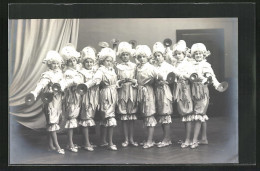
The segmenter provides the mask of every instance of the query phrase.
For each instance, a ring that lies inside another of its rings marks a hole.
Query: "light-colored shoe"
[[[190,146],[192,144],[188,143],[182,143],[181,146],[181,148],[186,148]]]
[[[58,152],[57,153],[61,154],[65,154],[65,153],[64,149],[60,149],[56,151]]]
[[[150,143],[151,144],[145,143],[143,146],[144,150],[145,149],[153,147],[155,144],[154,142]]]
[[[157,144],[157,147],[162,148],[160,147],[165,147],[171,145],[173,143],[170,141],[166,142],[161,142]]]
[[[78,152],[78,149],[74,147],[70,147],[66,149],[70,151],[73,152]]]
[[[126,141],[122,143],[122,147],[126,147],[130,144],[128,143],[130,142]]]
[[[190,146],[190,148],[194,149],[198,147],[199,146],[198,142],[193,142]]]
[[[87,146],[89,147],[84,147],[82,148],[88,151],[94,151],[94,148],[91,146]]]
[[[138,145],[138,143],[136,142],[130,142],[130,146],[131,145],[135,147],[139,146]]]
[[[80,145],[74,144],[73,143],[74,147],[74,148],[78,149],[82,147],[78,146]],[[66,147],[67,149],[70,148],[70,145],[67,145]]]
[[[111,150],[116,151],[117,149],[116,145],[112,145],[107,147],[109,148],[107,149]]]

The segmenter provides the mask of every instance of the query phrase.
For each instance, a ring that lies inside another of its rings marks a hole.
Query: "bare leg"
[[[170,134],[169,136],[170,132],[170,124],[162,124],[162,125],[164,129],[163,128],[164,132],[164,137],[163,142],[167,142],[170,141]]]
[[[201,132],[202,134],[200,142],[200,144],[208,144],[207,133],[207,126],[206,121],[204,122],[202,122],[202,127],[201,125],[202,131]]]
[[[100,127],[100,132],[101,144],[106,144],[107,143],[106,139],[107,135],[107,128],[102,125]]]
[[[56,131],[52,131],[50,132],[51,136],[51,137],[55,146],[57,150],[60,150],[61,149],[58,142]]]
[[[129,135],[130,133],[129,138],[131,143],[134,143],[133,137],[134,135],[134,120],[130,120],[129,123]]]
[[[201,125],[201,121],[196,121],[195,123],[194,134],[193,139],[193,143],[198,141],[198,137],[200,132]]]
[[[165,138],[165,128],[164,124],[160,125],[162,126],[163,134],[163,142]]]
[[[128,121],[122,121],[123,125],[123,130],[125,138],[125,142],[128,142]]]
[[[53,145],[53,140],[51,136],[51,133],[48,133],[47,138],[48,138],[49,148],[51,150],[56,150],[54,144]]]
[[[153,128],[153,126],[149,126],[148,129],[148,134],[147,143],[150,144],[153,142],[154,126]]]
[[[183,143],[187,144],[190,144],[190,140],[191,130],[191,122],[189,121],[187,122],[185,122],[185,127],[186,135],[185,142]]]
[[[69,147],[74,147],[73,138],[73,130],[74,129],[70,128],[68,130],[68,137]]]
[[[108,134],[109,146],[112,146],[113,144],[113,127],[111,126],[109,127],[108,128]]]
[[[84,147],[90,147],[91,146],[89,140],[89,132],[88,127],[82,127],[82,130],[84,138]]]

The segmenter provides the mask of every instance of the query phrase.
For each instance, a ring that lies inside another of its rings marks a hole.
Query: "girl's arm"
[[[93,78],[86,82],[85,85],[89,88],[96,85],[99,85],[102,80],[103,76],[103,72],[100,70],[96,70],[98,71],[94,74]]]
[[[34,90],[30,92],[34,95],[35,99],[36,99],[42,90],[50,83],[50,79],[47,74],[44,74],[44,72],[41,76],[40,81],[38,82],[36,87],[35,90]]]
[[[210,67],[209,67],[204,71],[211,74],[210,75],[212,76],[212,83],[215,89],[217,89],[217,88],[220,84],[220,83],[217,79],[215,74],[214,73],[213,69]]]

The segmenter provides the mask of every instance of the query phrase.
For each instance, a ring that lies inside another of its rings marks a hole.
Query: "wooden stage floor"
[[[181,149],[179,144],[177,142],[185,138],[184,126],[179,117],[175,119],[171,125],[171,136],[173,145],[163,148],[153,147],[149,149],[144,149],[140,146],[123,148],[121,145],[123,139],[121,122],[118,122],[118,126],[114,130],[114,143],[118,146],[118,151],[110,151],[102,147],[98,147],[92,152],[86,151],[82,149],[77,153],[66,151],[66,155],[62,155],[47,151],[47,142],[46,133],[34,131],[24,127],[15,122],[12,121],[10,125],[10,136],[9,143],[10,154],[9,158],[10,164],[47,165],[52,164],[64,165],[76,164],[91,165],[130,164],[134,165],[147,164],[165,164],[169,165],[178,164],[200,164],[223,163],[238,163],[238,129],[237,120],[235,119],[224,117],[211,117],[208,122],[208,135],[209,145],[201,145],[196,149]],[[136,121],[135,126],[135,140],[140,143],[144,140],[146,136],[142,121]],[[162,130],[160,125],[157,125],[155,129],[154,139],[156,143],[162,139]],[[95,130],[96,134],[92,133],[90,139],[95,144],[99,144],[99,126],[96,126]],[[59,141],[62,148],[66,147],[66,134],[58,134]],[[74,143],[81,144],[82,138],[81,134],[75,130],[74,139]]]

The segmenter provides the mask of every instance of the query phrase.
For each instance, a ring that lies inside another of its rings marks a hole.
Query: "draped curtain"
[[[32,129],[44,128],[46,124],[45,117],[42,111],[42,104],[41,100],[37,100],[32,106],[27,106],[25,103],[25,97],[30,91],[34,90],[41,74],[47,70],[47,66],[41,63],[49,50],[55,50],[59,52],[62,47],[68,43],[71,43],[77,46],[79,25],[79,19],[23,19],[21,20],[9,20],[8,47],[9,88],[9,110],[10,114],[14,115],[18,122]]]

